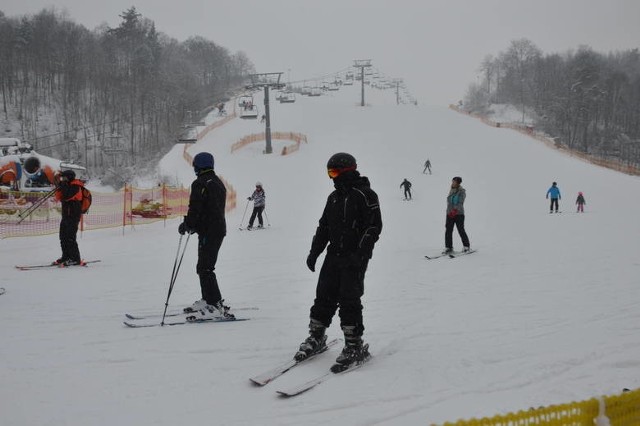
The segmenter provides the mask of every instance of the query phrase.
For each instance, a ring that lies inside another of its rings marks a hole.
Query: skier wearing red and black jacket
[[[60,243],[62,251],[62,256],[52,263],[67,266],[82,264],[81,258],[77,242],[77,232],[82,213],[82,191],[81,189],[84,185],[82,181],[77,179],[74,170],[65,170],[59,174],[58,179],[59,182],[54,195],[56,200],[61,202],[61,219],[59,233]]]
[[[325,330],[329,326],[338,307],[341,324],[345,339],[345,347],[336,360],[336,364],[349,365],[368,358],[368,345],[363,344],[362,336],[364,331],[361,298],[364,292],[364,276],[376,242],[382,229],[382,219],[377,194],[371,189],[369,180],[358,172],[355,158],[348,153],[337,153],[330,158],[327,165],[329,177],[333,180],[335,189],[329,196],[314,237],[307,260],[307,266],[311,271],[315,271],[315,264],[318,257],[327,246],[327,253],[320,271],[316,291],[316,297],[310,312],[309,336],[300,346],[294,358],[301,360],[323,349],[326,344]]]
[[[235,317],[229,312],[229,307],[224,306],[215,271],[219,251],[226,234],[225,206],[226,202],[226,189],[223,183],[214,171],[214,156],[207,152],[201,152],[194,157],[192,165],[197,178],[192,182],[187,216],[179,226],[178,231],[180,235],[198,233],[198,259],[196,270],[199,277],[202,298],[184,311],[194,313],[193,318],[201,319],[231,318]]]

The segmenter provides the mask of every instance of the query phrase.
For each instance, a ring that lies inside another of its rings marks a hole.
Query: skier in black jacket
[[[369,180],[358,173],[355,158],[348,153],[337,153],[329,159],[327,166],[329,176],[334,182],[335,190],[329,196],[311,245],[311,249],[306,262],[309,269],[315,271],[316,260],[328,244],[327,253],[320,271],[316,291],[316,297],[310,312],[309,336],[300,346],[294,358],[301,360],[323,349],[326,345],[325,329],[330,326],[338,306],[341,325],[345,339],[345,347],[335,362],[340,365],[347,365],[364,360],[369,356],[368,345],[363,344],[362,336],[364,330],[361,299],[364,291],[364,276],[375,244],[381,231],[382,223],[377,194],[370,187]]]
[[[210,153],[202,152],[193,157],[193,165],[197,178],[192,184],[191,188],[188,212],[178,230],[180,235],[198,233],[198,260],[196,270],[199,276],[202,298],[194,303],[191,307],[186,308],[184,312],[194,312],[193,316],[186,319],[233,318],[228,307],[223,305],[223,301],[215,273],[215,267],[219,251],[226,233],[225,209],[226,199],[226,189],[224,185],[214,172],[214,158]]]
[[[412,184],[405,178],[401,184],[400,183],[400,187],[404,187],[404,194],[405,200],[412,200],[411,189]]]

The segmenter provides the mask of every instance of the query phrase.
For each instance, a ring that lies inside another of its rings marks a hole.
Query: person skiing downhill
[[[549,213],[553,212],[555,205],[555,212],[558,213],[559,203],[558,203],[561,198],[560,190],[559,189],[556,182],[553,182],[551,187],[547,190],[546,198],[551,200]]]
[[[341,326],[346,344],[336,360],[336,366],[341,367],[364,361],[369,357],[368,345],[363,343],[362,336],[365,328],[363,322],[361,298],[364,292],[364,276],[376,242],[382,229],[382,219],[377,194],[371,189],[369,180],[358,172],[355,158],[347,153],[337,153],[330,158],[327,164],[328,175],[333,181],[335,189],[329,196],[311,244],[311,248],[306,261],[307,267],[314,273],[317,259],[327,246],[327,252],[319,274],[314,303],[310,310],[309,337],[301,344],[294,358],[298,361],[325,349],[327,337],[325,333],[338,307]]]
[[[412,185],[409,181],[405,178],[401,184],[400,183],[400,187],[404,187],[404,194],[405,200],[411,200],[412,198],[411,191],[410,189]]]
[[[584,205],[586,205],[586,202],[582,192],[579,192],[576,200],[577,210],[577,212],[579,212],[583,213],[584,211]]]
[[[77,232],[82,213],[82,188],[84,185],[82,181],[77,179],[74,170],[64,170],[58,176],[58,185],[54,193],[55,199],[61,202],[61,219],[59,231],[59,236],[62,253],[61,257],[53,262],[53,264],[67,266],[83,264],[81,258],[77,241]]]
[[[466,197],[466,190],[461,186],[462,178],[457,176],[452,179],[451,187],[447,199],[447,204],[445,230],[445,249],[442,254],[449,254],[453,252],[453,246],[452,237],[454,225],[457,229],[463,244],[463,252],[470,252],[470,242],[464,226],[465,217],[464,204]]]
[[[423,175],[424,173],[425,175],[427,170],[428,170],[430,175],[431,173],[432,175],[431,170],[431,163],[429,159],[427,159],[424,165]]]
[[[186,319],[234,318],[228,306],[224,306],[215,271],[219,251],[226,233],[225,209],[226,199],[226,188],[214,171],[214,156],[207,152],[201,152],[194,157],[192,164],[197,178],[192,182],[187,216],[179,226],[178,231],[180,235],[198,233],[198,259],[196,270],[199,277],[202,298],[194,303],[191,307],[185,308],[185,313],[194,313]]]
[[[256,182],[255,187],[256,188],[251,196],[246,199],[250,201],[253,200],[254,202],[254,206],[249,222],[247,229],[250,230],[253,228],[253,224],[257,215],[259,226],[258,224],[258,228],[263,228],[263,219],[262,214],[265,208],[266,204],[266,195],[262,186],[261,182]]]

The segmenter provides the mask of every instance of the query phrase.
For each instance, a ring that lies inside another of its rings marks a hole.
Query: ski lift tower
[[[400,103],[400,87],[403,83],[403,79],[399,78],[397,78],[392,81],[395,83],[396,87],[396,100],[398,106]]]
[[[365,76],[364,69],[373,66],[371,65],[371,61],[372,60],[369,59],[365,60],[354,60],[354,67],[356,68],[360,68],[361,82],[362,87],[361,90],[361,106],[365,106],[364,93]]]
[[[285,87],[285,83],[280,83],[280,79],[283,73],[281,72],[277,72],[273,73],[266,73],[252,74],[250,75],[251,83],[246,89],[253,89],[264,88],[265,123],[265,135],[266,143],[265,154],[272,154],[271,133],[270,118],[269,99],[269,88],[280,89]]]

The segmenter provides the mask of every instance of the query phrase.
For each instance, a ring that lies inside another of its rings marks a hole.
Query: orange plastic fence
[[[82,216],[80,231],[149,223],[185,215],[188,207],[189,189],[164,186],[149,189],[141,189],[125,186],[124,190],[114,193],[104,193],[92,192],[92,204],[88,213]],[[47,192],[29,192],[9,191],[0,193],[0,238],[43,235],[59,232],[61,204],[51,197],[42,202]],[[30,209],[42,201],[39,207],[34,210]]]
[[[205,136],[211,131],[218,127],[219,127],[225,124],[237,116],[234,108],[234,112],[230,114],[224,118],[220,120],[216,121],[208,126],[207,126],[197,134],[197,140],[201,140]]]
[[[617,160],[605,159],[592,155],[572,150],[555,142],[552,138],[545,134],[535,130],[534,126],[514,123],[505,123],[493,121],[481,115],[465,111],[455,105],[449,105],[450,109],[454,110],[460,113],[477,118],[484,123],[493,127],[512,129],[531,137],[546,144],[551,147],[561,150],[569,155],[577,157],[590,163],[632,175],[640,175],[640,169],[632,165],[625,164],[623,160]]]
[[[301,133],[289,132],[272,132],[271,137],[277,140],[289,140],[294,141],[294,144],[286,146],[282,149],[281,155],[287,155],[298,150],[300,145],[302,142],[307,143],[307,136]],[[265,132],[248,135],[236,142],[231,147],[231,153],[249,144],[260,141],[266,140],[266,135]]]

